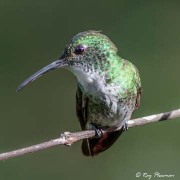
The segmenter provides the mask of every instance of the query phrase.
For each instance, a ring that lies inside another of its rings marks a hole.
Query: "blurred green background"
[[[102,30],[117,46],[122,57],[132,61],[139,69],[141,76],[143,88],[143,95],[140,109],[134,113],[134,117],[139,117],[156,113],[172,110],[180,107],[180,84],[179,79],[180,73],[179,69],[180,65],[180,1],[154,0],[149,1],[143,0],[134,1],[130,0],[100,0],[82,1],[40,0],[36,1],[18,0],[0,0],[0,97],[0,153],[42,142],[59,136],[62,131],[79,131],[80,127],[75,114],[75,101],[76,79],[70,72],[60,69],[40,78],[18,94],[15,93],[17,86],[24,80],[42,67],[59,58],[67,42],[77,33],[86,30]],[[118,141],[107,151],[93,158],[84,157],[81,152],[81,142],[75,144],[71,147],[57,147],[0,162],[0,180],[25,180],[37,179],[42,180],[55,179],[76,179],[80,180],[101,179],[123,180],[146,179],[134,176],[138,172],[151,174],[157,172],[164,174],[174,174],[176,179],[180,179],[180,146],[179,135],[180,119],[130,129],[120,137]]]

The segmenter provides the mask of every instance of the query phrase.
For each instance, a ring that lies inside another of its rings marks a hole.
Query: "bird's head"
[[[116,55],[117,50],[116,46],[112,43],[108,37],[102,34],[98,31],[86,31],[80,33],[73,37],[71,41],[67,44],[64,51],[62,55],[59,59],[55,61],[43,68],[27,79],[18,87],[17,91],[21,90],[23,88],[28,84],[47,72],[61,67],[66,68],[71,70],[75,69],[77,70],[86,71],[88,67],[92,67],[95,71],[99,68],[103,68],[105,62],[107,66],[109,64],[108,59],[110,59],[110,56]]]

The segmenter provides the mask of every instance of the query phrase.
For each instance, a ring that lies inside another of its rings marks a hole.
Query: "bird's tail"
[[[116,131],[107,133],[105,133],[101,136],[103,137],[91,139],[87,139],[83,140],[82,147],[82,151],[84,155],[89,156],[93,156],[99,154],[99,153],[104,151],[114,144],[114,143],[122,133],[123,132],[123,128],[122,127],[120,131]]]

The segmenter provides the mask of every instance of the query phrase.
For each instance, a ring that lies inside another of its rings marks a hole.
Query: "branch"
[[[55,139],[53,139],[49,141],[35,145],[20,149],[0,154],[0,161],[3,160],[8,159],[13,157],[22,156],[22,155],[38,151],[44,149],[59,145],[67,145],[69,146],[78,141],[84,139],[89,138],[93,138],[95,135],[95,131],[93,130],[85,130],[87,131],[82,131],[73,133],[67,132],[62,133],[59,138]],[[158,122],[166,120],[170,120],[175,118],[180,117],[180,109],[176,109],[178,110],[173,110],[169,112],[162,113],[144,117],[131,120],[128,121],[128,127],[130,128],[147,124],[151,123]],[[121,126],[117,127],[109,128],[105,131],[102,132],[109,132],[116,131],[121,129]]]

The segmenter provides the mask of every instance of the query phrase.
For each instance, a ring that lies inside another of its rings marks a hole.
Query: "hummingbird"
[[[87,130],[94,129],[97,133],[97,137],[83,140],[82,145],[82,151],[85,156],[94,156],[104,151],[114,144],[114,143],[122,133],[122,132],[128,128],[127,122],[131,117],[133,111],[139,107],[142,90],[140,78],[138,70],[134,64],[129,61],[122,58],[117,54],[118,49],[110,39],[99,31],[89,30],[78,34],[73,37],[66,46],[61,57],[43,68],[27,79],[18,87],[17,91],[21,90],[25,86],[47,72],[60,68],[65,68],[74,74],[77,80],[76,103],[76,113],[80,123],[82,130]],[[103,130],[111,127],[121,127],[119,131],[116,131],[104,133],[99,133]]]

